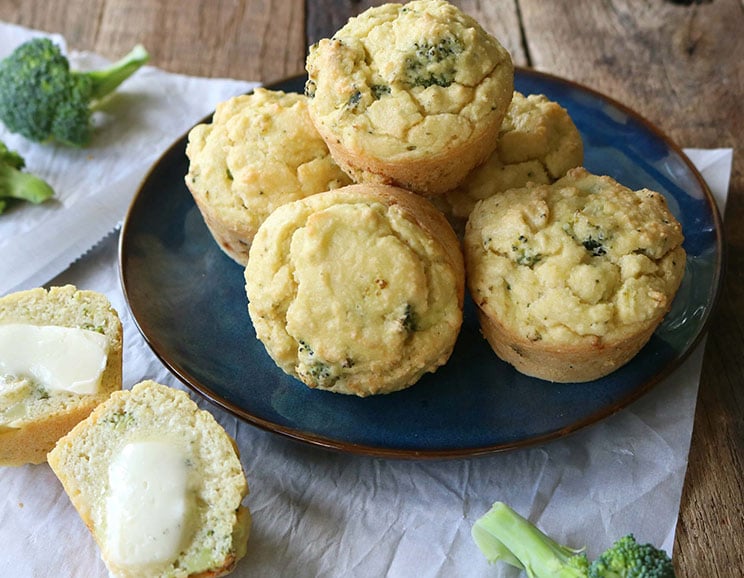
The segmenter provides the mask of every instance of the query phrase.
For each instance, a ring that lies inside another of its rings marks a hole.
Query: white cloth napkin
[[[197,403],[211,411],[237,441],[252,493],[246,499],[254,519],[248,554],[232,575],[240,577],[312,576],[335,577],[516,577],[519,573],[503,564],[489,566],[470,539],[471,524],[497,500],[504,500],[564,543],[585,546],[593,557],[626,532],[634,532],[639,540],[656,543],[671,552],[689,448],[703,352],[701,343],[683,365],[638,402],[596,425],[543,446],[473,459],[416,462],[378,459],[334,453],[300,444],[250,426],[200,398]],[[94,578],[107,576],[97,548],[48,465],[0,468],[0,545],[0,575],[48,578]],[[178,126],[157,129],[158,146],[134,139],[134,149],[116,148],[127,153],[131,171],[115,163],[119,183],[112,202],[94,186],[101,176],[86,178],[94,163],[85,158],[67,158],[82,169],[65,179],[65,183],[81,183],[80,210],[108,219],[99,229],[102,235],[117,226],[138,179],[156,156],[222,98],[246,90],[247,83],[179,77],[150,68],[121,88],[133,97],[146,91],[150,101],[175,92],[182,95],[164,109],[185,111]],[[47,267],[41,277],[32,269],[12,286],[48,282],[54,273],[62,271],[49,285],[70,283],[107,294],[124,322],[124,383],[126,388],[146,378],[185,389],[157,360],[135,327],[118,281],[117,234],[110,234],[68,269],[78,250],[87,250],[97,239],[59,250],[63,261]],[[686,150],[706,179],[723,211],[731,168],[732,150]],[[51,248],[40,244],[24,258],[34,260]],[[202,90],[193,109],[183,93]],[[157,124],[163,109],[154,103],[151,122]],[[8,27],[0,24],[0,56]],[[96,163],[105,156],[102,145],[94,151]],[[63,204],[76,194],[61,192]],[[0,244],[9,242],[0,228]],[[38,168],[54,169],[39,160]]]

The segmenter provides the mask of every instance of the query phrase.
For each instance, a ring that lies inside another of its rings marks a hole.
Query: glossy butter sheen
[[[129,566],[149,566],[169,563],[178,556],[186,530],[189,511],[189,472],[185,456],[179,447],[169,442],[144,441],[126,444],[109,466],[109,479],[110,493],[106,502],[106,538],[109,552],[117,564]]]
[[[18,378],[29,377],[48,391],[63,391],[80,394],[94,394],[98,392],[102,375],[107,359],[107,339],[105,335],[84,329],[55,326],[40,326],[19,323],[0,325],[0,375],[11,376]]]

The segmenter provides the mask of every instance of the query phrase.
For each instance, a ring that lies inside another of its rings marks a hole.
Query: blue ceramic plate
[[[212,239],[183,181],[189,165],[185,153],[186,137],[179,139],[161,158],[144,181],[126,217],[120,238],[120,265],[123,288],[137,325],[157,356],[184,384],[255,426],[321,447],[368,455],[411,458],[438,458],[476,455],[539,443],[569,434],[610,415],[641,396],[682,361],[701,336],[717,297],[722,276],[722,227],[710,191],[682,152],[647,122],[615,101],[571,82],[532,71],[517,70],[515,87],[524,93],[542,93],[566,107],[585,140],[585,167],[595,173],[610,175],[631,188],[647,187],[662,192],[683,227],[688,258],[686,275],[670,313],[646,347],[629,364],[604,379],[584,384],[555,384],[523,376],[495,356],[479,332],[472,302],[466,302],[465,319],[458,343],[448,364],[407,390],[389,395],[362,399],[309,389],[277,368],[255,336],[247,310],[242,268],[225,256]],[[270,87],[287,91],[302,91],[305,78],[296,77]]]

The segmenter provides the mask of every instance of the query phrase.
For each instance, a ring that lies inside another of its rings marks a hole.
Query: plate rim
[[[252,426],[313,447],[349,454],[379,458],[415,460],[436,460],[475,457],[538,446],[570,435],[602,421],[632,404],[645,395],[682,364],[696,348],[706,333],[721,296],[726,269],[726,247],[723,221],[713,194],[699,171],[679,145],[657,126],[636,111],[611,97],[581,83],[553,74],[515,65],[515,74],[541,78],[587,94],[594,99],[601,100],[632,118],[657,138],[684,163],[701,189],[713,220],[716,254],[713,279],[714,285],[713,292],[701,324],[686,349],[667,362],[663,368],[618,401],[564,427],[539,435],[513,441],[489,445],[443,449],[405,449],[384,447],[339,440],[279,424],[252,414],[218,395],[165,354],[156,337],[147,332],[133,306],[127,289],[126,270],[127,253],[126,241],[129,224],[146,183],[168,155],[183,147],[191,128],[186,131],[158,156],[139,183],[121,224],[118,243],[118,269],[119,283],[134,324],[150,349],[168,371],[188,388],[213,404]],[[307,75],[299,74],[256,86],[271,89],[302,81]],[[211,112],[193,125],[209,122],[215,113]]]

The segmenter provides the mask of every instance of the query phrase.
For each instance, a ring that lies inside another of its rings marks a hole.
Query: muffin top
[[[353,185],[284,205],[266,219],[254,241],[245,275],[250,314],[258,336],[277,365],[309,386],[362,396],[398,390],[415,382],[425,371],[432,371],[448,359],[461,324],[465,272],[457,239],[442,215],[423,198],[397,188],[381,185]]]
[[[667,311],[684,272],[685,256],[681,226],[670,212],[662,194],[645,189],[632,191],[609,177],[594,175],[578,167],[551,185],[534,185],[492,196],[476,205],[466,227],[465,246],[469,286],[475,302],[485,312],[512,332],[531,341],[544,340],[551,343],[569,345],[601,337],[607,342],[623,339],[658,321]]]
[[[477,202],[499,192],[514,188],[523,187],[529,183],[548,184],[565,175],[568,170],[581,165],[583,161],[583,145],[581,136],[566,109],[543,95],[536,94],[527,96],[515,91],[499,132],[497,148],[484,163],[472,171],[461,185],[443,196],[446,210],[456,217],[466,219]]]
[[[327,147],[310,120],[305,95],[258,88],[251,94],[234,97],[218,105],[211,123],[198,125],[190,131],[186,153],[190,162],[186,181],[192,193],[218,215],[223,225],[245,231],[248,244],[261,223],[275,208],[287,202],[348,184],[350,180],[332,159]]]
[[[351,19],[330,39],[324,39],[311,47],[307,60],[308,81],[306,92],[312,99],[310,104],[313,120],[338,139],[345,148],[355,153],[399,160],[437,154],[457,146],[477,135],[482,127],[501,120],[512,96],[513,86],[513,66],[509,53],[472,18],[444,0],[417,0],[404,4],[386,4],[370,9]]]

